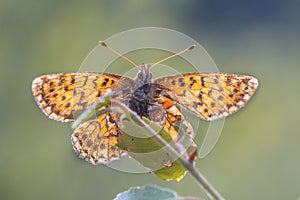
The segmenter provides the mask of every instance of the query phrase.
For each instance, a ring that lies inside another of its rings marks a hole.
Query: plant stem
[[[131,114],[133,118],[139,122],[161,145],[163,145],[168,153],[176,158],[178,158],[179,163],[188,171],[189,171],[196,181],[204,190],[206,192],[210,199],[215,200],[225,200],[221,195],[203,175],[188,159],[186,159],[180,155],[180,153],[176,150],[158,134],[148,125],[134,112],[130,110],[127,106],[120,102],[115,100],[111,99],[111,103],[115,106],[119,107],[121,109]]]

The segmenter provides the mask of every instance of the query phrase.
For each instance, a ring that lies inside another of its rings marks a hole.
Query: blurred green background
[[[155,26],[173,29],[187,34],[202,44],[212,57],[222,72],[250,74],[258,78],[260,82],[259,89],[247,107],[227,119],[221,137],[213,151],[204,159],[198,160],[196,165],[221,193],[228,199],[242,200],[263,199],[298,199],[300,195],[300,121],[298,105],[299,101],[300,71],[300,2],[289,0],[218,1],[214,0],[206,1],[156,1],[74,1],[0,0],[0,93],[0,199],[112,199],[116,194],[133,186],[149,184],[155,184],[173,189],[182,195],[206,196],[189,174],[180,182],[165,182],[150,174],[139,175],[122,173],[103,166],[92,166],[77,157],[73,151],[70,140],[71,129],[69,124],[59,123],[49,119],[37,108],[31,93],[31,83],[34,78],[42,74],[77,71],[85,56],[96,46],[97,42],[119,32],[138,27]]]

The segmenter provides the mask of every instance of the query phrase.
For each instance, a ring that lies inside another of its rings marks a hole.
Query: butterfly
[[[203,120],[211,121],[226,117],[234,113],[244,106],[255,92],[258,86],[258,80],[252,76],[246,75],[219,73],[191,73],[174,75],[156,78],[152,78],[151,65],[146,64],[139,67],[139,70],[135,78],[106,73],[87,72],[85,73],[66,73],[45,75],[35,78],[32,83],[32,90],[35,101],[44,113],[50,118],[54,120],[64,122],[72,121],[76,118],[76,113],[86,110],[104,95],[108,89],[112,90],[112,98],[126,105],[140,117],[145,117],[157,124],[169,133],[174,141],[179,140],[181,136],[178,132],[179,126],[187,136],[194,137],[193,128],[181,111],[180,106],[182,106]],[[122,134],[119,129],[119,115],[113,112],[107,112],[92,119],[79,124],[72,134],[71,138],[73,147],[75,151],[80,157],[93,164],[107,163],[120,158],[125,155],[127,150],[122,149],[117,146],[119,137]],[[103,43],[103,47],[107,44]]]

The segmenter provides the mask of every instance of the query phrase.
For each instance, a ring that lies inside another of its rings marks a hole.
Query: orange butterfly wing
[[[95,165],[101,163],[108,163],[114,160],[120,159],[122,155],[127,153],[116,146],[117,142],[117,138],[120,133],[117,128],[116,118],[113,113],[105,113],[107,114],[99,115],[96,119],[81,123],[74,131],[71,137],[73,147],[76,153],[82,158],[91,163]]]
[[[176,104],[170,99],[166,97],[160,97],[164,100],[163,106],[166,112],[165,123],[162,127],[170,134],[174,141],[176,141],[182,137],[182,135],[179,135],[180,130],[181,131],[185,134],[184,137],[187,135],[190,137],[194,137],[194,133],[192,127],[185,117]]]
[[[55,120],[64,122],[73,120],[75,118],[73,116],[74,112],[85,110],[87,108],[100,98],[106,91],[109,87],[113,89],[121,78],[121,76],[109,74],[91,73],[64,73],[58,74],[45,75],[38,77],[33,80],[32,86],[32,90],[35,100],[43,112],[50,118]],[[127,78],[129,82],[132,79]]]
[[[211,73],[191,73],[189,74],[177,75],[155,79],[154,83],[159,85],[164,91],[164,95],[169,97],[178,103],[184,106],[202,119],[207,120],[213,120],[225,117],[231,115],[245,105],[257,89],[258,85],[257,79],[251,76],[233,74]]]

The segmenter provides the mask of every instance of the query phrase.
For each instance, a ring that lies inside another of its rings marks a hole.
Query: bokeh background
[[[0,0],[0,7],[0,138],[0,199],[112,199],[116,194],[133,186],[149,184],[155,184],[173,189],[182,195],[206,196],[189,174],[180,182],[166,182],[150,174],[134,175],[113,170],[105,166],[92,166],[77,157],[73,151],[70,141],[71,125],[56,122],[45,117],[35,104],[31,92],[31,81],[41,74],[76,71],[88,53],[96,46],[97,42],[119,32],[138,27],[155,26],[173,29],[187,34],[202,44],[212,57],[222,72],[250,74],[258,78],[260,82],[259,89],[247,107],[227,119],[220,139],[214,149],[206,158],[197,161],[197,166],[218,190],[228,199],[242,200],[259,199],[298,199],[300,195],[300,121],[298,104],[299,100],[300,72],[300,2],[291,0],[283,1],[279,0],[225,1],[176,1],[166,0],[140,1],[136,0],[126,1],[74,1]]]

